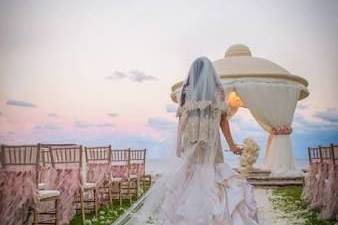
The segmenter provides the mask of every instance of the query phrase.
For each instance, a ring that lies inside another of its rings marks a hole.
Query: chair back
[[[126,149],[114,149],[110,152],[112,152],[111,157],[111,161],[113,164],[116,163],[120,163],[128,165],[130,160],[130,148]]]
[[[2,163],[1,163],[3,167],[12,166],[33,166],[38,164],[40,153],[39,155],[40,149],[40,145],[1,145],[1,159]]]
[[[51,162],[53,166],[54,167],[63,166],[73,166],[77,167],[82,168],[82,146],[80,145],[74,145],[68,146],[49,146],[49,151]]]
[[[320,163],[322,158],[321,154],[320,147],[308,147],[308,151],[309,163],[311,164],[316,163]]]
[[[41,143],[40,158],[40,165],[45,166],[49,164],[50,165],[52,164],[51,157],[49,149],[49,147],[55,147],[53,148],[62,147],[67,147],[78,146],[75,144],[65,144],[67,143],[59,144],[49,144],[43,143],[42,145]]]
[[[11,168],[21,170],[29,170],[33,169],[36,175],[35,182],[36,186],[38,183],[38,174],[39,166],[40,148],[40,144],[36,145],[1,145],[1,149],[0,153],[1,157],[1,162],[3,169]]]
[[[111,155],[111,164],[113,167],[117,167],[118,172],[117,173],[118,175],[115,174],[115,172],[112,172],[113,177],[114,176],[121,177],[129,177],[130,171],[130,148],[126,149],[113,149]]]
[[[84,147],[85,154],[85,158],[88,165],[89,164],[93,163],[94,164],[101,163],[105,164],[105,163],[109,164],[111,160],[112,156],[111,158],[112,151],[111,150],[111,145],[107,146],[93,147]]]
[[[318,163],[319,164],[332,164],[333,168],[337,171],[338,163],[338,145],[331,144],[330,146],[320,146],[313,148],[309,147],[308,150],[308,155],[310,164]]]
[[[130,151],[130,157],[131,163],[136,163],[143,164],[145,163],[146,149],[136,150],[135,151],[134,149]]]
[[[143,175],[145,175],[145,165],[146,153],[146,149],[142,149],[138,150],[131,150],[130,155],[130,159],[131,173],[135,173],[133,174],[138,176]]]

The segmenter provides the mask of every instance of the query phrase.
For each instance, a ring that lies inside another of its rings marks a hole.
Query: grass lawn
[[[131,206],[130,202],[127,199],[122,201],[122,205],[120,205],[119,200],[116,200],[111,204],[105,207],[100,208],[98,211],[98,215],[96,218],[94,214],[90,215],[86,214],[86,219],[84,224],[87,225],[110,225],[115,221]],[[69,225],[82,225],[82,221],[81,214],[79,213],[77,214],[76,214],[72,220]],[[140,190],[139,194],[139,198],[150,188],[145,186],[145,190]]]
[[[128,200],[124,200],[121,206],[120,205],[118,201],[106,207],[102,208],[99,209],[98,213],[98,217],[95,217],[94,214],[90,215],[86,214],[86,218],[85,225],[108,225],[112,224],[115,220],[127,210],[131,205]],[[82,225],[82,221],[81,214],[76,214],[72,220],[69,225]]]
[[[290,218],[290,221],[295,221],[292,223],[289,225],[334,225],[336,221],[325,221],[320,219],[318,211],[308,209],[306,204],[302,201],[301,197],[302,191],[302,187],[286,187],[284,188],[280,188],[272,190],[272,195],[271,199],[274,209],[280,211],[280,216]]]

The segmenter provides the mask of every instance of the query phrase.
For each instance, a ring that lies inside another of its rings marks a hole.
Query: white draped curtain
[[[289,133],[277,132],[274,131],[279,130],[282,128],[291,128],[294,113],[300,92],[300,88],[294,85],[263,82],[254,82],[235,82],[232,87],[240,97],[243,102],[263,129],[269,133],[267,148],[265,154],[265,168],[271,170],[271,176],[296,176],[301,175],[301,172],[296,169],[293,154],[292,145]]]

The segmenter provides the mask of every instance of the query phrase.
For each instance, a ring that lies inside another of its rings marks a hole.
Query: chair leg
[[[82,223],[83,225],[85,221],[85,217],[84,202],[84,194],[82,190],[80,190],[80,201],[81,213],[82,219]]]
[[[39,223],[39,215],[38,210],[36,207],[33,211],[33,223],[34,225],[38,225]]]
[[[136,190],[136,195],[135,199],[136,201],[139,197],[140,195],[139,192],[140,188],[139,184],[140,186],[139,179],[137,179],[136,182],[136,188],[135,192]]]
[[[122,191],[121,187],[121,183],[118,183],[119,196],[120,206],[122,206],[122,195],[121,191]]]
[[[132,190],[131,192],[132,187],[132,183],[129,179],[128,184],[128,193],[130,205],[132,202]]]
[[[108,188],[108,193],[109,199],[109,203],[112,204],[112,190],[111,192],[112,187],[109,183]]]
[[[58,209],[59,199],[55,199],[55,225],[58,225]]]
[[[98,211],[97,208],[98,210],[97,203],[97,192],[95,188],[93,191],[94,205],[95,214],[96,218],[98,215]]]

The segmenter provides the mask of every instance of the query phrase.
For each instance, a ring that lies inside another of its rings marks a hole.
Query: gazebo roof
[[[237,44],[228,48],[226,52],[224,58],[214,61],[213,63],[217,73],[220,75],[221,80],[235,79],[240,78],[259,78],[264,79],[264,78],[280,80],[286,80],[295,82],[305,87],[301,91],[299,98],[299,100],[307,97],[309,93],[307,89],[308,84],[307,80],[297,75],[292,74],[282,67],[266,59],[257,57],[253,57],[250,50],[247,46],[241,44]],[[174,96],[174,92],[182,85],[182,81],[177,83],[172,86],[172,93],[171,97],[176,103],[176,96]]]

